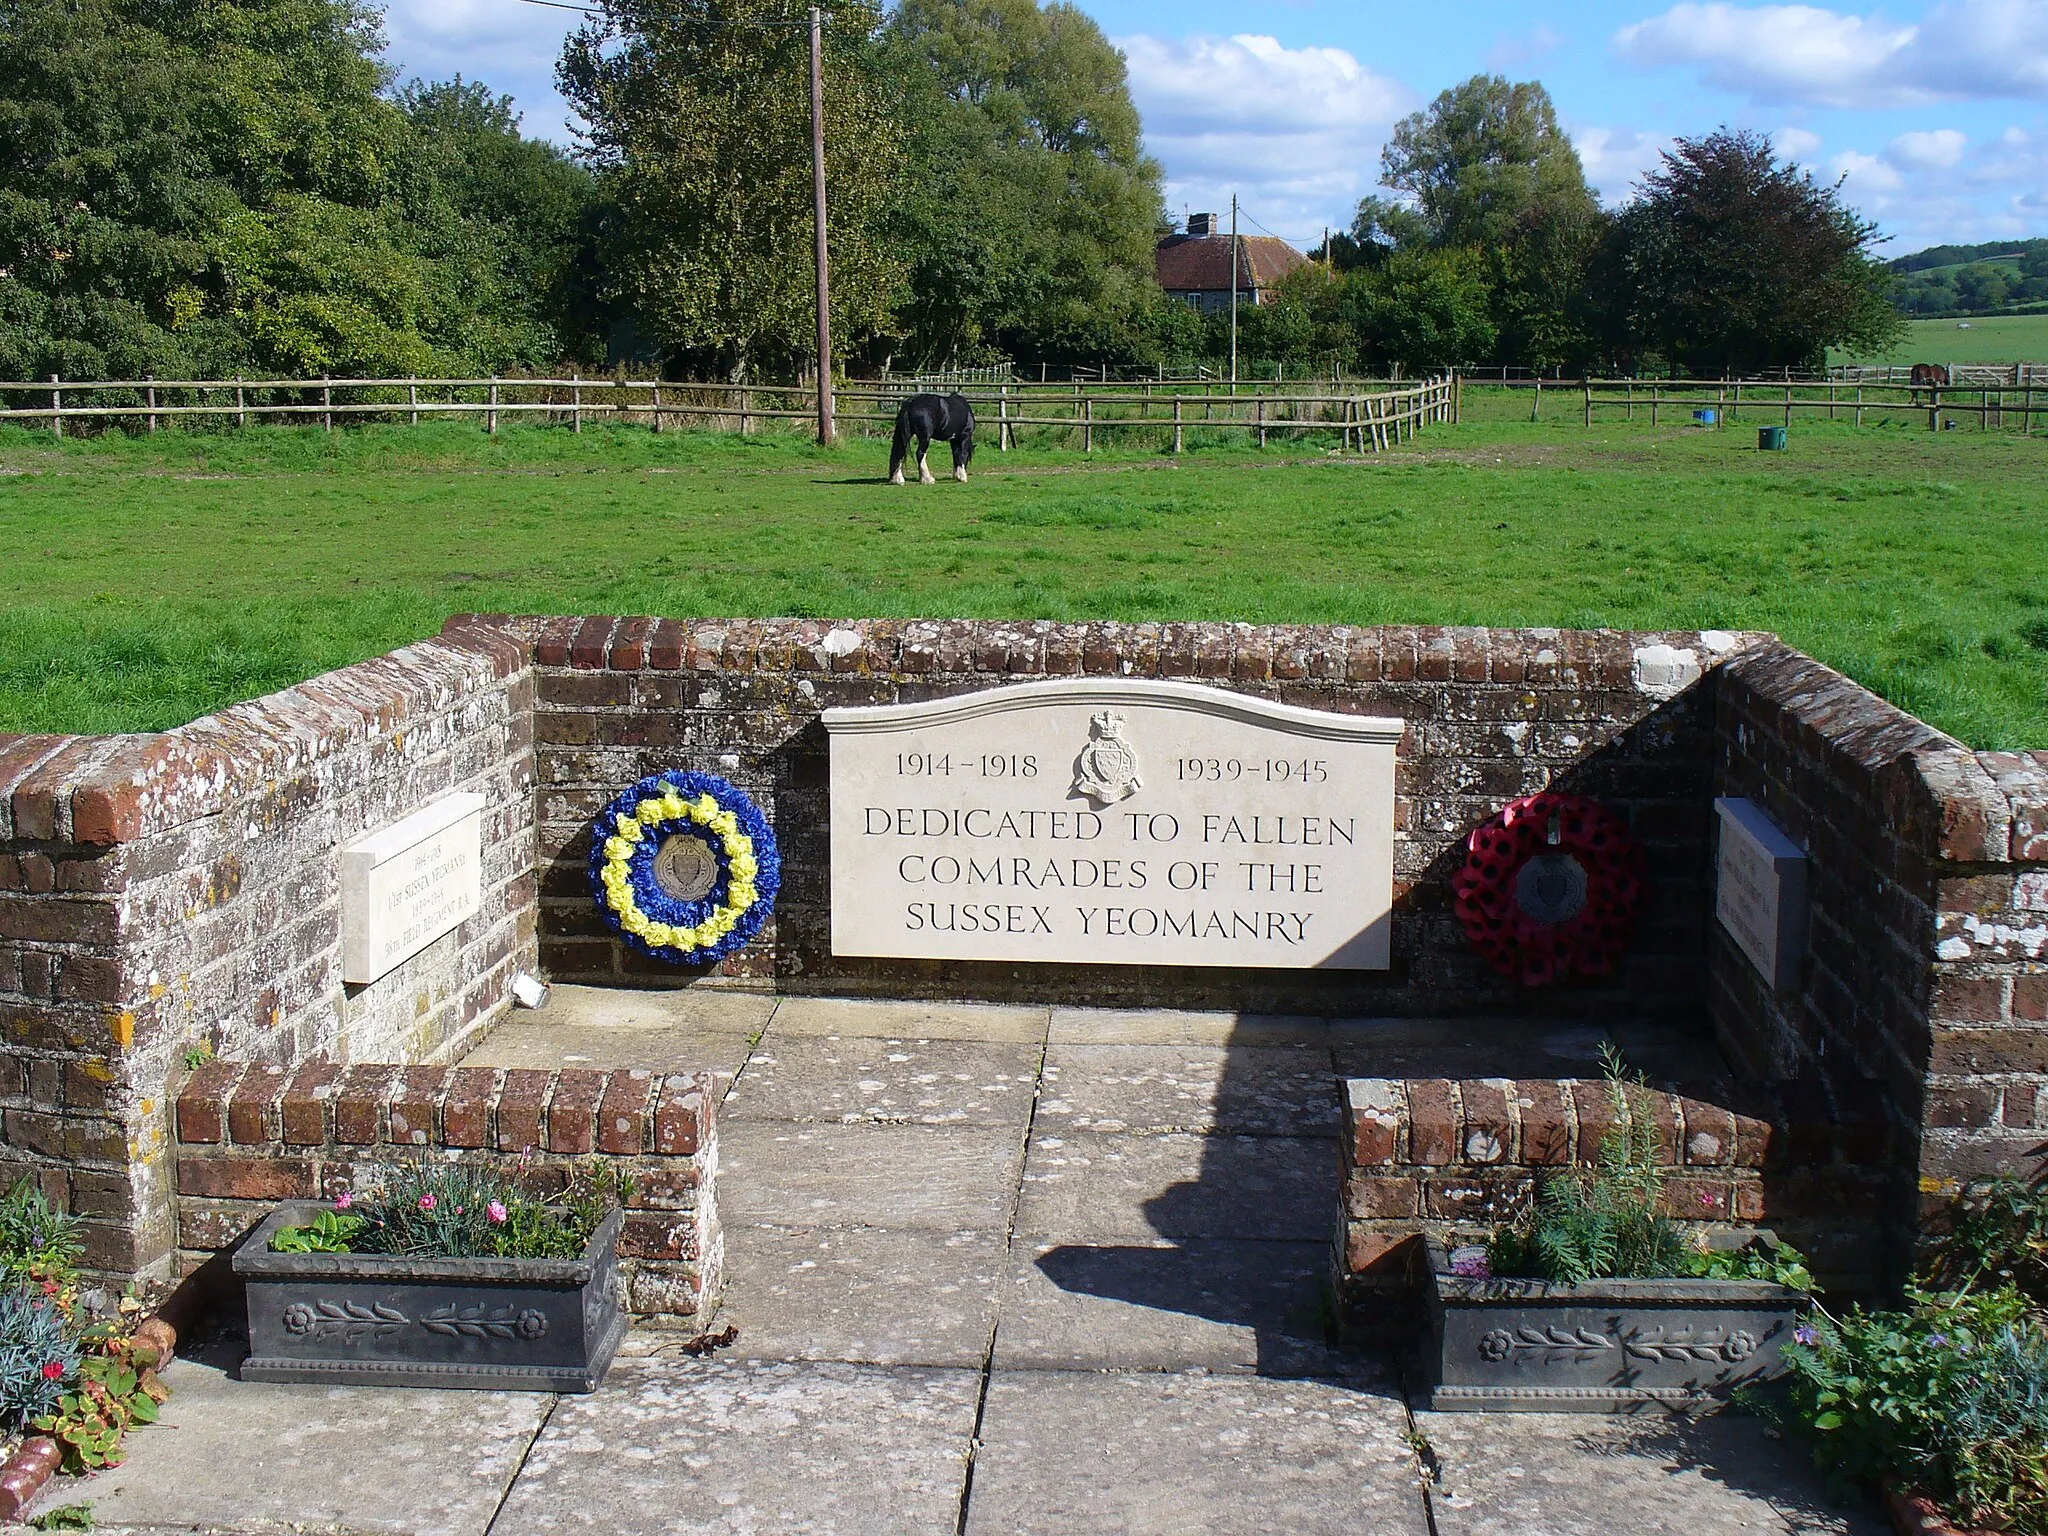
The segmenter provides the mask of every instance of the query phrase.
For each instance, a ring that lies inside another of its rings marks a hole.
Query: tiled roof
[[[1156,272],[1161,287],[1170,292],[1229,291],[1231,284],[1231,236],[1177,236],[1161,241],[1156,252]],[[1307,258],[1277,237],[1240,235],[1239,291],[1268,288],[1289,272],[1306,263]]]

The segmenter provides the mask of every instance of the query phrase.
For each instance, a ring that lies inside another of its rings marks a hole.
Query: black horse
[[[913,436],[917,443],[916,460],[921,481],[926,485],[936,483],[926,461],[929,447],[934,438],[952,444],[953,478],[964,483],[973,453],[974,415],[969,401],[958,392],[945,397],[929,393],[910,396],[901,406],[897,416],[890,464],[889,483],[903,485],[903,467]]]

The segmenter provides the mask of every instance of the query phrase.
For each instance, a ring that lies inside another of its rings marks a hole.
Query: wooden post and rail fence
[[[485,432],[496,435],[503,419],[539,417],[581,432],[586,419],[648,425],[657,433],[691,421],[752,432],[767,423],[816,419],[816,385],[716,384],[572,376],[565,378],[268,379],[0,382],[0,420],[47,426],[61,440],[69,423],[156,433],[165,423],[230,419],[236,424],[306,421],[315,416],[329,433],[338,419],[416,424],[429,417],[482,417]],[[1342,389],[1311,381],[1285,387],[1148,381],[1130,384],[1037,384],[1013,381],[962,385],[976,409],[982,435],[1003,452],[1017,445],[1023,432],[1066,431],[1091,453],[1097,434],[1149,430],[1170,435],[1172,452],[1184,452],[1188,433],[1243,433],[1263,447],[1275,438],[1334,433],[1344,451],[1378,452],[1411,439],[1428,425],[1458,422],[1462,391],[1455,375],[1407,383],[1345,381]],[[893,428],[896,408],[913,387],[852,383],[835,388],[838,422],[866,434]]]

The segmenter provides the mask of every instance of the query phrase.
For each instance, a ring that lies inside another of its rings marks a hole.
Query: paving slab
[[[237,1344],[172,1363],[166,1377],[173,1393],[158,1424],[131,1435],[124,1465],[81,1482],[53,1483],[40,1508],[91,1501],[96,1525],[242,1530],[286,1525],[412,1536],[482,1536],[554,1399],[545,1394],[314,1386],[240,1382],[225,1367],[246,1352]]]
[[[1023,1157],[1023,1135],[1011,1128],[862,1125],[805,1125],[734,1118],[720,1123],[719,1211],[725,1226],[748,1223],[787,1227],[801,1223],[947,1231],[1007,1229]]]
[[[1726,1067],[1711,1039],[1659,1026],[1566,1020],[1438,1019],[1333,1019],[1329,1035],[1339,1076],[1599,1078],[1602,1071],[1600,1046],[1610,1038],[1620,1047],[1629,1066],[1654,1080],[1709,1085],[1725,1078]]]
[[[1278,1376],[1333,1375],[1340,1369],[1340,1356],[1324,1341],[1329,1320],[1325,1303],[1330,1259],[1329,1243],[1252,1242],[1205,1239],[1179,1243],[1020,1243],[1013,1249],[993,1358],[997,1368],[1187,1371],[1197,1368]]]
[[[730,1226],[726,1235],[725,1287],[718,1321],[741,1329],[733,1354],[748,1359],[831,1360],[889,1365],[982,1367],[994,1328],[997,1298],[1006,1264],[1004,1234],[997,1232],[894,1231],[860,1228]]]
[[[1702,1419],[1606,1419],[1579,1415],[1418,1413],[1417,1429],[1435,1453],[1439,1469],[1434,1504],[1438,1536],[1611,1536],[1619,1530],[1665,1536],[1755,1536],[1759,1533],[1824,1533],[1828,1536],[1883,1536],[1890,1525],[1873,1506],[1838,1507],[1830,1502],[1808,1458],[1796,1447],[1771,1438],[1762,1421],[1730,1411]]]
[[[829,998],[784,997],[775,1013],[769,1033],[772,1040],[791,1035],[943,1039],[1039,1044],[1046,1038],[1049,1007]]]
[[[1041,1126],[1031,1138],[1017,1220],[1020,1233],[1067,1239],[1123,1239],[1227,1237],[1329,1242],[1342,1174],[1335,1141],[1304,1137],[1200,1135],[1191,1133],[1123,1134],[1050,1134]]]
[[[1205,1536],[1428,1536],[1416,1466],[1405,1440],[1405,1411],[1396,1396],[1357,1385],[1203,1374],[1118,1374],[998,1370],[988,1386],[967,1536]]]
[[[724,1103],[722,1121],[738,1118],[788,1121],[865,1122],[960,1126],[1023,1126],[1030,1117],[1041,1050],[1037,1045],[908,1037],[887,1038],[792,1036],[767,1040],[755,1049]]]
[[[728,1088],[756,1043],[754,1034],[714,1033],[696,1029],[618,1025],[562,1025],[512,1019],[500,1026],[459,1064],[466,1066],[535,1068],[547,1071],[565,1066],[604,1069],[646,1069],[665,1073],[710,1072]]]
[[[570,1027],[604,1026],[698,1030],[719,1034],[744,1034],[765,1029],[780,1001],[774,994],[736,991],[702,987],[640,988],[552,985],[547,1003],[540,1010],[514,1010],[512,1020]]]
[[[954,1536],[979,1385],[978,1372],[892,1369],[851,1364],[668,1360],[622,1363],[595,1394],[563,1400],[537,1442],[491,1536],[533,1536],[600,1531],[628,1536],[726,1536]]]
[[[1328,1038],[1328,1021],[1314,1017],[1208,1011],[1058,1007],[1051,1012],[1049,1039],[1060,1044],[1249,1045],[1326,1045]]]
[[[1335,1135],[1338,1120],[1337,1092],[1328,1049],[1312,1046],[1095,1045],[1049,1045],[1037,1123],[1051,1131],[1214,1131],[1279,1135]]]

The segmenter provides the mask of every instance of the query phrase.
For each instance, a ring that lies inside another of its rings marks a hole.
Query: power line
[[[809,19],[793,19],[762,21],[704,18],[685,18],[681,24],[692,27],[720,27],[743,30],[771,30],[808,28]],[[569,3],[565,0],[521,0],[525,3],[608,19],[608,13],[586,6]],[[825,20],[831,19],[829,9],[825,14]]]

